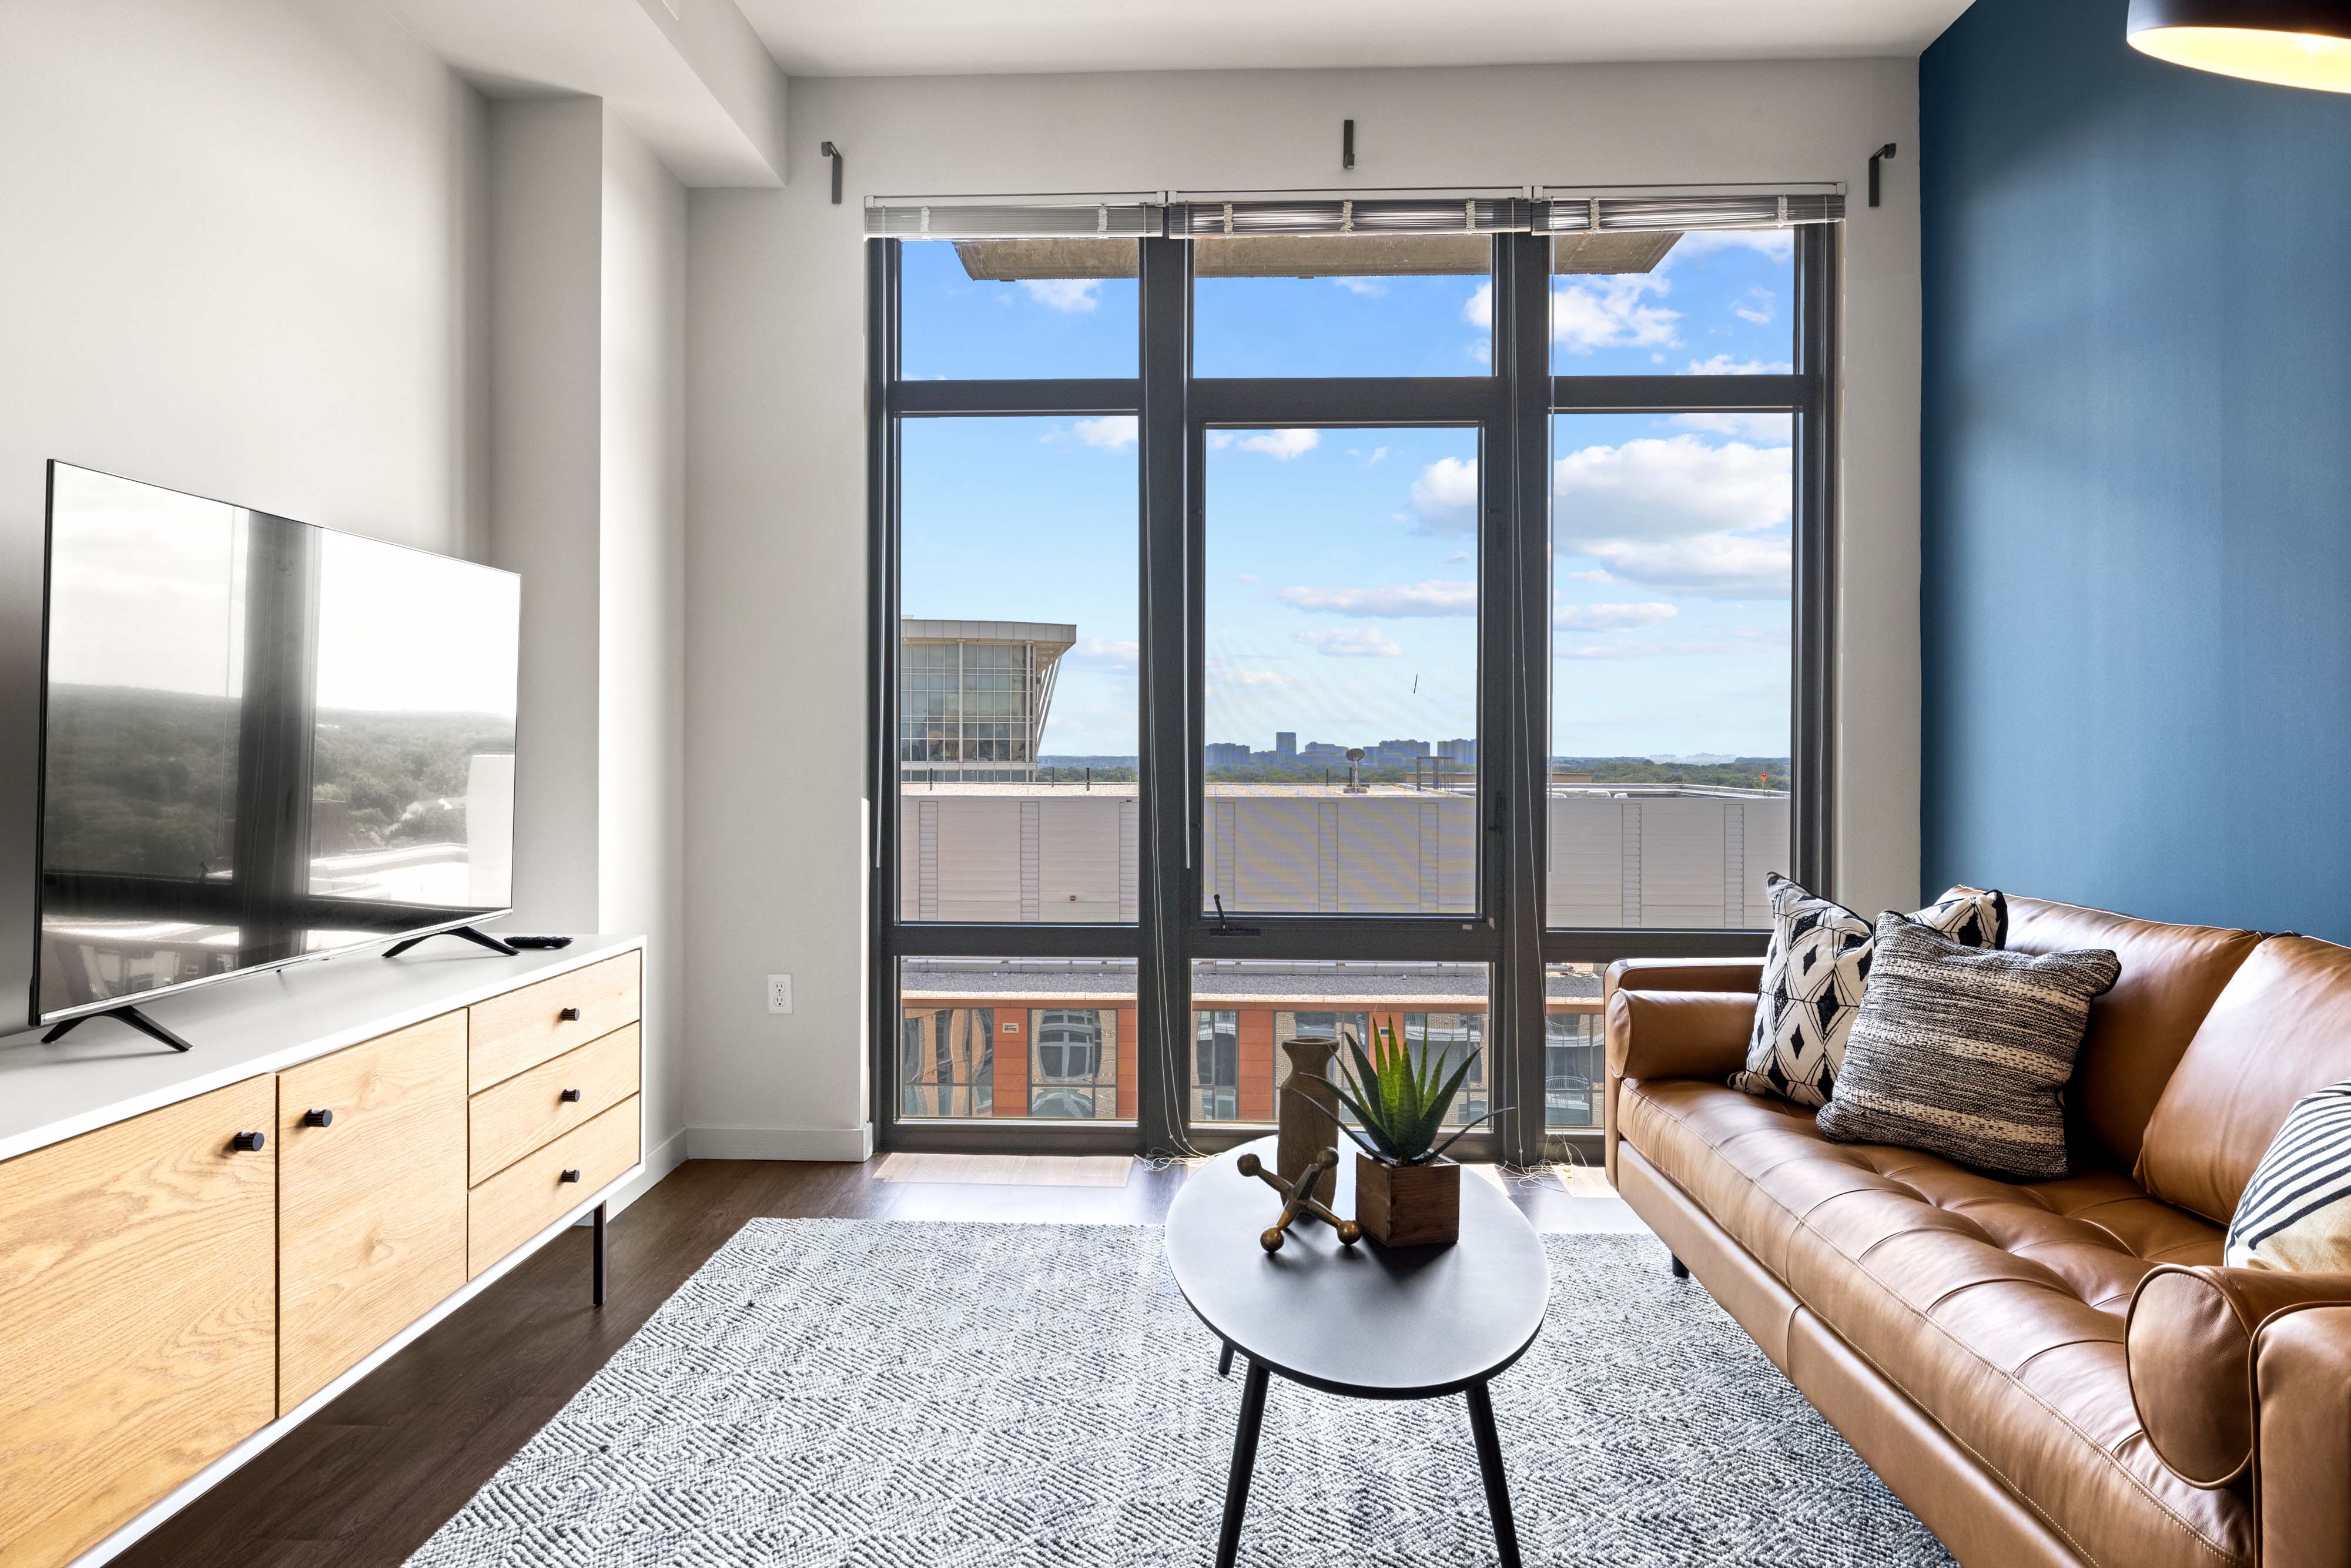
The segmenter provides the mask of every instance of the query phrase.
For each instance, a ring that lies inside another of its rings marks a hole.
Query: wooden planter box
[[[1458,1239],[1460,1166],[1444,1156],[1418,1166],[1395,1166],[1356,1155],[1356,1218],[1365,1234],[1385,1247],[1450,1245]]]

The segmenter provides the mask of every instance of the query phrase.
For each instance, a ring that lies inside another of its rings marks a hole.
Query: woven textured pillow
[[[1810,1107],[1828,1102],[1869,977],[1874,939],[1870,924],[1846,907],[1811,894],[1797,883],[1774,873],[1766,880],[1772,925],[1745,1068],[1727,1080],[1732,1087],[1758,1095],[1775,1095]],[[1955,888],[1944,899],[1910,917],[1974,946],[1998,947],[2005,941],[2006,903],[2001,893]]]
[[[2231,1220],[2223,1259],[2229,1266],[2305,1272],[2351,1272],[2351,1082],[2311,1092],[2296,1103],[2257,1167]]]
[[[2035,956],[1973,947],[1889,911],[1879,917],[1871,978],[1846,1045],[1842,1073],[1816,1124],[1823,1134],[1838,1141],[1883,1143],[1936,1153],[1971,1167],[2021,1180],[2053,1180],[2069,1174],[2062,1097],[2085,1036],[2090,1002],[2114,986],[2120,962],[2112,951],[2085,950]]]

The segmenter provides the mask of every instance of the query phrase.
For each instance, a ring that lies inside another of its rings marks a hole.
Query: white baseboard
[[[831,1129],[766,1127],[688,1127],[686,1134],[686,1157],[695,1159],[862,1162],[872,1158],[874,1147],[874,1130],[869,1122],[856,1128]]]

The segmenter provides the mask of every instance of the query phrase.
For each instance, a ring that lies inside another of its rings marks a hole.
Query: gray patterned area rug
[[[1201,1568],[1212,1560],[1242,1377],[1216,1375],[1216,1343],[1174,1289],[1154,1227],[758,1219],[727,1242],[564,1409],[411,1560],[411,1568]],[[1548,1236],[1553,1291],[1542,1336],[1492,1390],[1529,1568],[1949,1567],[1944,1552],[1695,1282],[1671,1279],[1662,1246],[1644,1236]],[[1462,1401],[1375,1404],[1325,1396],[1274,1379],[1240,1557],[1247,1567],[1492,1563],[1496,1557]]]

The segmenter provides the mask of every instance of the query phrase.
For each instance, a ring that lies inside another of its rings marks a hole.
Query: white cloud
[[[1733,303],[1732,312],[1742,319],[1758,324],[1767,324],[1776,318],[1776,296],[1772,291],[1757,286],[1748,291],[1745,303]]]
[[[1695,595],[1731,599],[1785,599],[1790,591],[1792,550],[1787,539],[1755,539],[1724,533],[1668,541],[1600,540],[1581,544],[1583,552],[1603,560],[1619,579]]]
[[[1711,375],[1792,374],[1792,363],[1788,361],[1765,361],[1758,360],[1740,360],[1728,353],[1719,353],[1706,361],[1691,361],[1685,373],[1695,375]]]
[[[1267,670],[1244,669],[1220,672],[1217,678],[1223,684],[1261,689],[1290,689],[1302,686],[1305,683],[1302,678],[1287,673]]]
[[[1475,616],[1478,606],[1478,586],[1472,581],[1433,580],[1413,584],[1399,584],[1364,589],[1284,588],[1279,597],[1295,608],[1310,612],[1389,618]]]
[[[1713,656],[1764,653],[1785,648],[1790,641],[1784,629],[1755,628],[1731,628],[1723,635],[1690,640],[1636,642],[1620,639],[1601,643],[1559,645],[1553,650],[1556,658],[1582,660],[1616,660],[1692,655]]]
[[[1669,266],[1677,259],[1699,256],[1732,249],[1750,249],[1777,259],[1792,258],[1795,235],[1792,228],[1693,230],[1685,233],[1660,265]]]
[[[1404,651],[1401,645],[1377,629],[1365,626],[1302,632],[1294,634],[1296,639],[1329,657],[1399,657]]]
[[[1675,328],[1681,313],[1645,301],[1646,295],[1663,296],[1671,289],[1667,278],[1653,274],[1628,274],[1557,284],[1552,294],[1552,338],[1576,355],[1606,347],[1677,346],[1680,340]]]
[[[1260,578],[1255,573],[1243,572],[1235,574],[1235,580],[1243,583],[1255,584],[1260,581]]]
[[[1366,466],[1377,465],[1388,455],[1389,448],[1384,445],[1374,447],[1366,460]]]
[[[1615,580],[1612,574],[1604,570],[1593,570],[1570,571],[1560,574],[1566,580],[1597,583],[1609,583]]]
[[[1761,413],[1705,412],[1678,414],[1671,417],[1676,425],[1724,434],[1744,436],[1763,444],[1784,444],[1792,439],[1792,416],[1787,413]]]
[[[1554,625],[1564,629],[1589,632],[1612,632],[1650,626],[1678,615],[1678,608],[1669,603],[1656,602],[1557,605],[1553,614]]]
[[[1477,525],[1476,507],[1479,496],[1479,475],[1476,461],[1447,456],[1428,465],[1415,480],[1410,490],[1411,506],[1433,532],[1474,532]]]
[[[1072,428],[1079,441],[1089,446],[1111,450],[1121,450],[1134,445],[1138,434],[1138,417],[1134,415],[1113,415],[1078,420]]]
[[[1081,661],[1098,663],[1108,665],[1133,667],[1139,662],[1139,643],[1098,637],[1088,637],[1080,640],[1068,655]]]
[[[1786,525],[1792,513],[1792,450],[1784,446],[1761,447],[1737,442],[1711,445],[1692,434],[1589,447],[1559,458],[1553,467],[1557,528],[1564,549],[1596,559],[1616,579],[1696,595],[1731,598],[1785,597],[1789,591],[1790,546],[1786,538],[1752,537]]]
[[[1053,310],[1071,313],[1090,312],[1098,308],[1101,279],[1071,278],[1067,279],[1019,279],[1019,286],[1033,301]]]
[[[1489,280],[1479,285],[1464,305],[1462,313],[1464,320],[1472,325],[1490,331],[1493,322],[1492,301],[1492,284]]]
[[[1246,434],[1229,431],[1209,432],[1209,444],[1214,449],[1237,444],[1242,450],[1265,454],[1280,461],[1288,461],[1312,450],[1320,444],[1322,432],[1314,429],[1293,428],[1260,431]]]
[[[1619,445],[1593,445],[1557,459],[1553,477],[1562,531],[1572,538],[1677,538],[1718,531],[1750,531],[1787,521],[1792,507],[1791,447],[1760,447],[1738,442],[1711,444],[1692,434],[1633,439]]]
[[[1330,280],[1347,292],[1362,297],[1375,298],[1385,296],[1388,290],[1384,285],[1369,278],[1342,276],[1333,277]]]
[[[1465,564],[1470,561],[1471,556],[1467,552],[1458,552],[1446,558],[1446,564],[1450,565]]]

